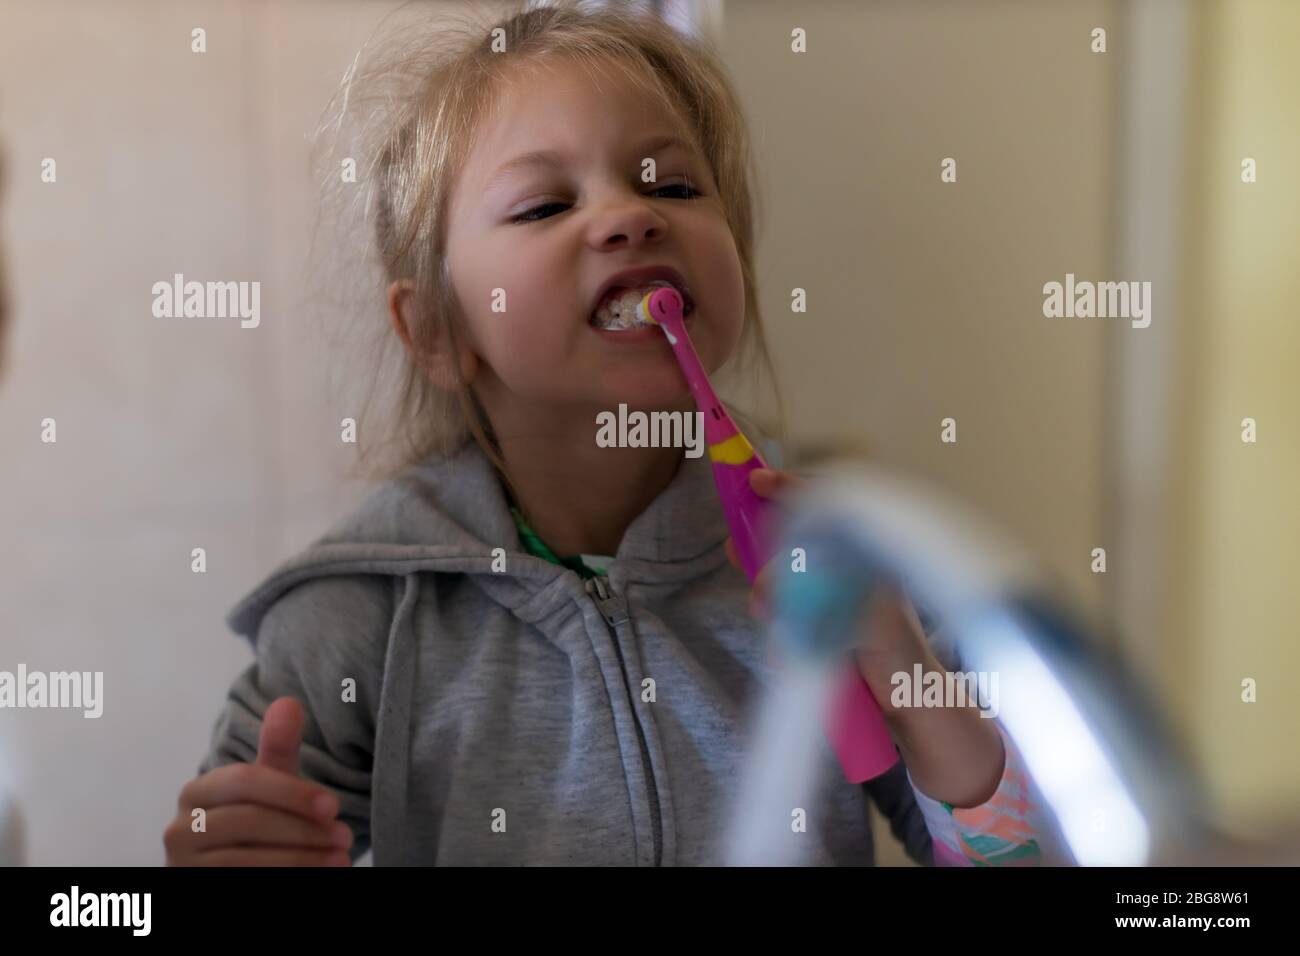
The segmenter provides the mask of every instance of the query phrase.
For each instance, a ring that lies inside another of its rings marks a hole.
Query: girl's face
[[[490,416],[507,401],[520,411],[549,412],[562,407],[616,411],[620,401],[632,407],[680,407],[689,392],[664,334],[598,332],[589,322],[600,287],[616,272],[643,266],[668,266],[679,271],[696,304],[686,326],[704,367],[711,374],[727,360],[739,340],[745,305],[741,265],[709,165],[688,146],[650,143],[671,134],[671,118],[603,64],[594,80],[586,68],[566,61],[528,69],[503,90],[496,114],[486,122],[454,190],[448,222],[447,249],[452,285],[468,324],[470,345],[480,361],[473,383]],[[655,182],[642,182],[643,159],[655,159]],[[536,152],[551,153],[550,159],[518,165],[511,161]]]

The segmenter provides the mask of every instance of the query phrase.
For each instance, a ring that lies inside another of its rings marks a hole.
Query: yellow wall
[[[1185,548],[1171,596],[1179,626],[1166,640],[1170,655],[1183,655],[1184,692],[1178,700],[1184,722],[1229,825],[1244,830],[1267,827],[1272,817],[1294,819],[1300,806],[1300,524],[1300,276],[1296,241],[1300,228],[1300,5],[1288,0],[1243,3],[1236,0],[1206,6],[1198,50],[1204,105],[1192,147],[1196,154],[1193,194],[1197,257],[1190,270],[1191,332],[1179,401],[1188,451],[1174,478],[1183,483],[1180,506]],[[1241,441],[1241,420],[1249,416],[1259,424],[1256,445]],[[1241,183],[1243,157],[1258,161],[1258,183]],[[1257,680],[1258,702],[1241,702],[1241,679]]]

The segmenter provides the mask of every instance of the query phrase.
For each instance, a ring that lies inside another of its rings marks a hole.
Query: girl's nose
[[[662,240],[667,232],[667,221],[651,207],[647,199],[626,199],[612,202],[595,219],[592,225],[592,242],[597,248],[606,249],[623,244],[634,246],[643,243],[654,243]]]

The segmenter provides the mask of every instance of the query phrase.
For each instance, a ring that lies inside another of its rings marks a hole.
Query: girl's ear
[[[476,373],[478,365],[477,355],[464,343],[453,351],[446,323],[436,323],[423,352],[418,352],[414,346],[410,329],[421,319],[413,280],[408,278],[393,281],[388,288],[388,302],[394,330],[417,364],[435,384],[447,391],[453,391],[461,387],[455,371],[458,364],[462,381],[468,385]]]

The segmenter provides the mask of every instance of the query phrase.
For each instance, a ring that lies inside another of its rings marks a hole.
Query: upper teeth
[[[637,314],[637,307],[644,297],[660,287],[674,287],[669,281],[653,280],[638,288],[626,288],[614,295],[609,296],[601,302],[595,313],[594,322],[599,327],[617,330],[624,330],[650,324],[640,320]]]

